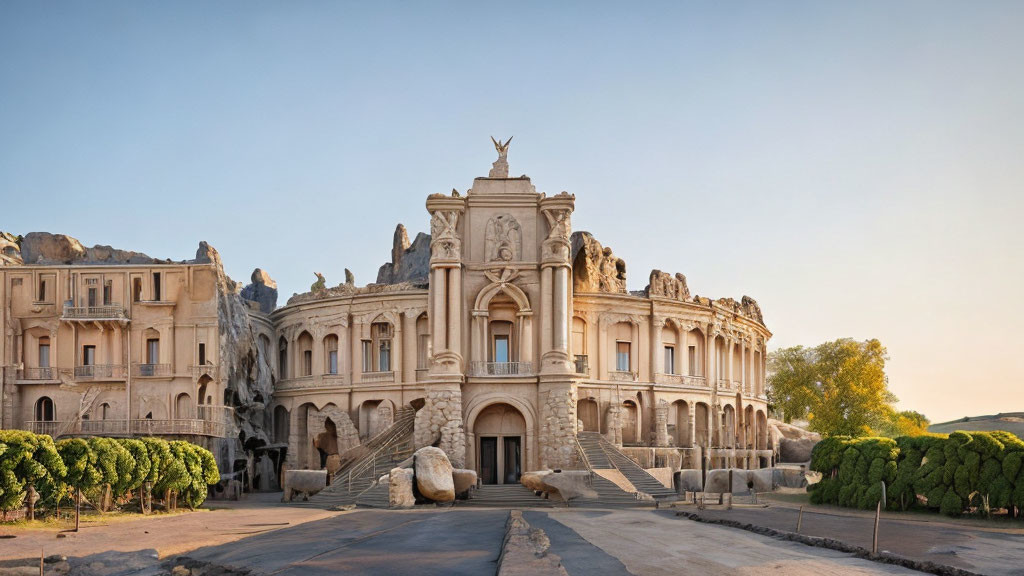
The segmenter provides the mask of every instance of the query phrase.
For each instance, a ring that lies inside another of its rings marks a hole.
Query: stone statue
[[[494,178],[508,178],[508,172],[509,168],[507,160],[507,153],[512,137],[503,143],[499,140],[495,140],[492,135],[491,139],[498,154],[498,159],[494,162],[490,171],[487,177]]]
[[[351,286],[355,286],[355,281],[354,274],[347,268],[344,269],[345,277],[345,284]]]
[[[458,211],[446,211],[438,210],[433,213],[431,221],[431,250],[433,258],[456,259],[460,257],[461,249],[461,241],[457,235],[456,229],[459,215]]]
[[[326,284],[324,276],[318,272],[314,272],[317,278],[317,281],[311,285],[311,291],[315,293],[322,292],[326,290]]]
[[[621,259],[616,257],[610,248],[604,247],[588,233],[580,231],[572,234],[571,239],[573,264],[572,265],[574,291],[582,293],[587,292],[626,293],[626,263]]]
[[[485,238],[485,257],[487,262],[498,261],[507,262],[520,260],[522,249],[522,233],[520,225],[514,217],[508,214],[501,214],[490,219],[486,227]]]
[[[687,285],[685,275],[677,273],[674,277],[668,273],[657,270],[652,270],[649,283],[647,290],[649,296],[659,296],[675,300],[690,301],[690,293]]]

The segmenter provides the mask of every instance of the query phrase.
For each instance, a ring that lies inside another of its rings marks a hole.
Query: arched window
[[[299,359],[301,363],[300,368],[300,376],[308,376],[312,375],[312,356],[313,338],[308,332],[304,331],[299,335],[297,343],[300,354]]]
[[[176,419],[189,419],[193,418],[192,412],[191,399],[187,393],[182,393],[177,396],[175,404]]]
[[[430,329],[427,315],[424,313],[418,317],[416,323],[417,345],[417,370],[425,370],[429,368],[429,360],[431,352]]]
[[[324,339],[324,351],[325,365],[324,370],[326,374],[339,374],[338,359],[338,352],[339,340],[337,335],[329,334]]]
[[[363,372],[391,372],[391,358],[393,333],[391,324],[387,322],[375,322],[371,324],[370,339],[362,341],[363,349]]]
[[[55,406],[52,400],[48,397],[44,396],[37,400],[35,407],[35,421],[50,422],[55,421]]]
[[[287,379],[287,347],[288,349],[287,341],[283,336],[279,340],[279,362],[278,367],[279,375],[279,379]]]

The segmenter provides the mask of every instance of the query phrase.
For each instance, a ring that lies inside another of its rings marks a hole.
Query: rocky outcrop
[[[574,292],[586,293],[584,292],[626,293],[626,265],[623,260],[614,256],[611,248],[604,247],[587,232],[579,231],[572,234],[571,241],[573,269],[573,286]]]
[[[268,314],[276,308],[278,294],[276,282],[270,277],[268,273],[257,267],[251,275],[251,283],[244,287],[241,292],[241,297],[245,300],[254,303],[261,312]]]
[[[97,245],[87,249],[76,239],[67,235],[44,232],[30,232],[20,241],[20,250],[22,261],[26,264],[83,264],[136,264],[169,263],[171,260],[159,260],[142,253],[116,249],[106,245]]]
[[[437,444],[448,456],[454,465],[461,468],[465,462],[465,432],[462,419],[462,397],[460,388],[428,387],[424,406],[416,412],[414,423],[414,445],[418,448]]]
[[[744,295],[741,300],[741,304],[740,304],[743,314],[750,318],[755,320],[763,325],[764,323],[761,310],[756,300],[748,296]]]
[[[416,485],[419,492],[423,497],[436,502],[452,502],[455,498],[455,490],[452,465],[444,451],[438,448],[428,446],[415,451],[414,465]]]
[[[687,284],[685,275],[678,273],[673,277],[671,274],[655,269],[650,274],[649,284],[645,289],[646,297],[654,296],[683,301],[689,301],[691,297]]]
[[[431,236],[424,233],[417,234],[415,240],[410,244],[406,229],[403,224],[398,224],[395,231],[391,256],[391,262],[385,264],[380,267],[376,280],[377,284],[421,283],[426,284],[429,280],[429,274],[430,246]]]
[[[576,403],[573,390],[567,386],[554,386],[546,390],[542,388],[540,395],[542,400],[541,409],[541,427],[538,441],[540,449],[540,461],[542,466],[553,469],[562,468],[573,468],[576,464],[576,436],[575,427],[577,422]]]

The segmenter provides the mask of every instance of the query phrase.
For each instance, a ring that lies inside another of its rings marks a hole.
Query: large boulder
[[[703,479],[701,470],[686,469],[675,472],[675,481],[677,492],[681,493],[690,492],[703,492]]]
[[[467,469],[453,469],[453,483],[456,496],[462,498],[468,494],[470,488],[476,485],[477,481],[477,472]]]
[[[412,508],[415,504],[415,497],[413,489],[414,471],[408,468],[393,468],[390,473],[388,479],[389,493],[389,506],[392,508]]]
[[[541,470],[539,471],[527,472],[521,475],[520,481],[522,485],[533,491],[546,491],[542,479],[553,472],[549,470]]]
[[[771,492],[774,486],[773,471],[771,468],[748,470],[748,484],[754,492]]]
[[[24,236],[20,245],[21,255],[25,264],[70,264],[84,259],[86,255],[86,249],[77,239],[61,234],[53,234],[46,232],[30,232]]]
[[[418,450],[414,453],[415,471],[415,476],[417,488],[422,496],[430,500],[443,503],[455,501],[455,490],[453,476],[453,468],[445,452],[439,448],[427,446]]]
[[[796,439],[786,438],[780,438],[780,456],[779,461],[785,463],[802,463],[811,461],[811,452],[820,439],[813,438],[800,438]]]
[[[566,470],[558,472],[553,472],[542,477],[542,483],[546,492],[556,492],[566,501],[581,499],[597,499],[598,495],[589,484],[590,472],[581,470]]]
[[[257,267],[251,275],[251,283],[245,286],[241,292],[241,297],[245,300],[255,303],[261,312],[268,314],[276,308],[278,294],[276,282],[270,277],[268,273]]]
[[[708,471],[705,484],[704,491],[708,493],[729,493],[729,475],[732,471],[732,494],[742,494],[747,493],[750,489],[748,485],[750,471],[742,469],[716,469]]]
[[[284,502],[289,502],[298,494],[303,494],[304,500],[308,500],[308,497],[316,494],[327,486],[327,470],[285,470],[285,481],[283,499]]]

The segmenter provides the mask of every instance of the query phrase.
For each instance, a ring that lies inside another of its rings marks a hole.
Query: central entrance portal
[[[477,471],[482,484],[515,484],[519,482],[523,465],[523,445],[526,434],[525,420],[519,411],[507,404],[502,403],[489,406],[481,412],[477,418],[473,429],[477,439]]]

